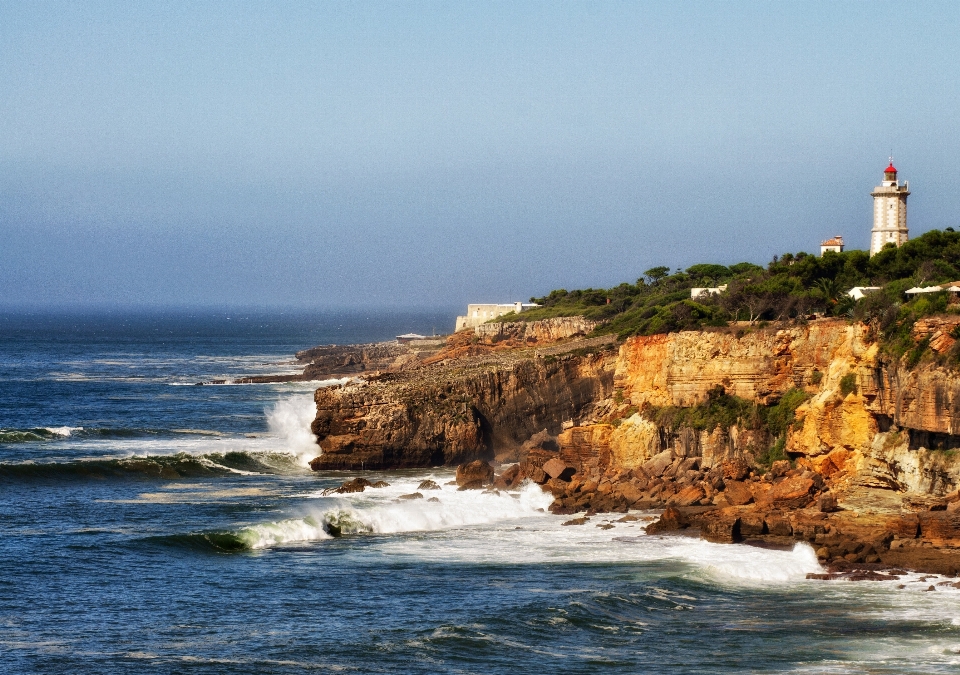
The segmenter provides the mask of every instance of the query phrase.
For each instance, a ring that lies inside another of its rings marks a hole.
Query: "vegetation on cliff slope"
[[[764,405],[728,394],[721,385],[709,390],[706,400],[697,405],[688,407],[669,406],[648,408],[642,412],[644,416],[658,425],[675,433],[684,428],[710,432],[718,428],[728,431],[733,425],[745,430],[762,431],[773,443],[768,447],[756,448],[756,459],[759,464],[768,466],[774,461],[787,458],[784,448],[787,434],[794,422],[797,408],[811,396],[806,392],[795,388],[786,391],[776,404]]]
[[[500,318],[505,321],[529,321],[552,317],[580,315],[605,322],[596,332],[617,334],[620,338],[728,325],[732,321],[764,322],[803,319],[813,314],[855,319],[874,323],[892,353],[902,355],[917,347],[910,341],[910,328],[918,317],[948,311],[946,293],[930,294],[907,302],[903,292],[909,288],[960,280],[960,234],[951,228],[929,231],[898,248],[891,245],[871,258],[866,251],[828,252],[819,257],[805,253],[787,254],[775,257],[765,268],[746,262],[734,265],[700,264],[671,273],[667,266],[651,268],[633,284],[623,283],[610,289],[556,290],[546,296],[530,299],[542,306],[517,315],[513,314]],[[845,293],[854,286],[879,286],[883,289],[857,302]],[[691,299],[692,287],[718,287],[726,284],[725,292]]]

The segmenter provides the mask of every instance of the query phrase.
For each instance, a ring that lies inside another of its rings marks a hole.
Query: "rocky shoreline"
[[[841,501],[818,473],[791,468],[788,461],[775,462],[769,471],[759,475],[742,460],[732,460],[704,472],[695,458],[669,460],[666,456],[657,456],[640,468],[631,470],[581,473],[554,455],[539,465],[547,453],[539,452],[524,462],[510,466],[491,482],[492,488],[511,489],[530,479],[555,496],[550,512],[565,515],[584,514],[569,524],[586,524],[593,515],[664,509],[658,520],[646,527],[648,534],[679,533],[698,536],[713,543],[748,543],[772,546],[791,546],[798,541],[809,543],[829,572],[824,578],[841,578],[859,572],[901,568],[950,576],[960,574],[960,551],[955,547],[960,535],[960,491],[937,498],[901,498],[899,505],[886,490],[866,489]]]
[[[551,325],[521,324],[456,334],[430,356],[406,359],[346,384],[316,391],[317,415],[312,427],[322,451],[310,465],[316,470],[354,470],[466,465],[479,460],[500,472],[474,487],[509,491],[530,480],[555,496],[550,510],[586,524],[594,514],[665,509],[648,532],[694,534],[715,542],[786,546],[800,540],[811,544],[832,578],[883,576],[880,571],[902,569],[953,575],[960,571],[960,461],[952,451],[960,418],[960,383],[940,367],[909,369],[882,361],[868,327],[835,319],[755,330],[692,331],[615,341],[609,336],[588,339],[584,322],[551,320]],[[730,401],[774,422],[765,425],[744,416],[723,416]],[[776,443],[782,459],[768,459]]]

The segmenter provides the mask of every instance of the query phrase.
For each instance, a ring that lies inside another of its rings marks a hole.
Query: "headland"
[[[863,252],[827,252],[820,258],[776,258],[766,270],[750,264],[728,267],[701,265],[673,275],[655,268],[636,285],[600,291],[555,292],[524,311],[457,332],[429,350],[388,344],[351,348],[350,364],[322,349],[302,352],[314,377],[359,369],[348,383],[316,390],[317,415],[311,427],[320,447],[312,469],[354,471],[484,463],[497,471],[469,486],[506,491],[532,480],[555,497],[550,510],[582,526],[596,513],[665,509],[648,531],[695,534],[711,541],[779,546],[808,541],[831,574],[866,578],[899,568],[943,574],[960,574],[960,340],[960,305],[945,286],[914,297],[903,292],[929,265],[917,251],[938,255],[960,245],[960,234],[933,232],[870,258]],[[911,274],[842,300],[839,281],[862,263],[868,265],[859,279],[864,287],[892,269],[905,268]],[[714,275],[705,297],[696,297],[703,274]],[[936,247],[941,238],[953,248]]]

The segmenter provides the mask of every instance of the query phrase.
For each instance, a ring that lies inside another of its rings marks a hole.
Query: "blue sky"
[[[821,239],[840,233],[854,249],[868,247],[871,197],[890,151],[910,188],[910,233],[960,224],[960,3],[590,2],[508,3],[0,2],[0,305],[237,306],[444,306],[525,299],[561,287],[606,286],[633,280],[654,264],[681,268],[697,262],[765,262],[782,251],[815,251]]]

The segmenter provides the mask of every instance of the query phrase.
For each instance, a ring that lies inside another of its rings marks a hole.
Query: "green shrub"
[[[906,368],[911,369],[917,366],[923,357],[929,347],[930,339],[928,336],[918,343],[908,352],[906,360]]]
[[[651,408],[645,414],[654,422],[675,432],[682,428],[690,428],[703,431],[712,431],[719,427],[725,429],[738,425],[752,428],[756,425],[757,405],[747,400],[727,394],[722,386],[718,386],[709,391],[707,400],[695,406],[689,407],[668,406],[660,408]]]
[[[855,373],[848,373],[842,377],[839,384],[840,386],[840,394],[845,397],[852,393],[856,394],[858,390],[857,383],[857,377]]]
[[[761,415],[766,426],[774,437],[785,436],[795,420],[795,414],[798,407],[810,398],[809,394],[798,388],[790,388],[781,398],[777,404],[763,408]]]
[[[823,373],[816,369],[811,373],[811,383],[817,387],[822,381],[823,377]]]
[[[776,461],[790,459],[785,450],[786,440],[786,436],[779,436],[771,448],[756,457],[756,463],[761,466],[770,467]]]
[[[850,318],[871,324],[871,337],[878,340],[885,356],[898,360],[909,355],[910,362],[917,363],[924,354],[911,337],[911,328],[919,317],[954,311],[945,292],[928,294],[906,301],[903,294],[909,287],[960,280],[960,232],[931,230],[897,247],[888,247],[872,257],[865,251],[828,252],[821,257],[800,252],[775,257],[765,268],[748,262],[733,265],[697,264],[671,274],[669,266],[653,267],[634,283],[624,283],[608,289],[555,290],[532,301],[542,305],[524,312],[500,317],[496,321],[531,321],[553,317],[582,315],[602,323],[593,334],[615,334],[621,339],[636,335],[647,335],[728,325],[729,321],[745,319],[762,328],[771,322],[790,320],[801,322],[811,314]],[[728,285],[721,295],[690,299],[691,287]],[[880,290],[855,303],[845,292],[853,286],[882,286]],[[947,359],[948,364],[960,363],[953,359]]]

